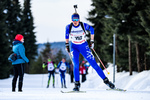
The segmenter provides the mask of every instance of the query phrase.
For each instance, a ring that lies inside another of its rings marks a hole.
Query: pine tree
[[[57,54],[54,59],[56,64],[57,64],[63,59],[61,58],[66,58],[66,55],[64,55],[61,49],[57,52]]]
[[[110,49],[109,43],[105,43],[104,40],[106,41],[105,39],[109,40],[107,38],[107,35],[103,32],[105,32],[104,30],[105,26],[104,23],[106,19],[105,17],[106,15],[104,11],[106,7],[107,4],[105,0],[92,0],[93,3],[91,5],[95,8],[93,9],[89,12],[90,17],[86,19],[88,20],[94,24],[93,26],[95,31],[94,42],[95,46],[94,47],[98,55],[100,55],[101,58],[106,65],[107,60],[108,61],[110,61],[110,59],[106,56],[111,53],[113,52],[109,50],[108,49],[109,47]],[[107,33],[110,34],[111,34],[111,32]],[[106,37],[103,37],[104,34]],[[106,49],[107,48],[107,51]],[[112,62],[112,59],[111,60]]]
[[[8,59],[9,53],[9,48],[8,35],[6,31],[7,31],[7,26],[6,23],[5,25],[7,16],[6,12],[7,14],[6,5],[7,2],[5,0],[1,0],[0,3],[0,41],[1,39],[0,45],[1,49],[0,50],[0,79],[7,78],[8,78],[10,73],[9,70],[10,68],[10,64],[7,59]]]
[[[48,41],[45,45],[45,49],[41,52],[42,58],[43,63],[44,62],[48,62],[47,61],[48,58],[52,58],[52,53],[51,55],[52,51],[51,46],[49,42]]]
[[[22,30],[21,25],[22,27],[21,18],[22,16],[21,11],[21,7],[19,1],[20,0],[6,0],[7,2],[6,8],[7,12],[7,17],[6,22],[8,29],[7,27],[7,31],[9,38],[9,42],[11,46],[12,44],[12,42],[16,35],[18,34],[22,34]]]
[[[7,18],[5,20],[7,26],[6,31],[8,37],[8,41],[9,45],[10,45],[8,49],[10,54],[11,52],[12,54],[12,43],[14,39],[17,34],[22,34],[22,30],[21,25],[22,27],[21,18],[22,16],[21,11],[21,7],[19,1],[20,0],[6,0],[6,8],[5,6]],[[12,68],[11,66],[11,68],[11,75],[13,71]]]
[[[140,1],[134,0],[107,0],[92,0],[92,5],[94,8],[89,12],[90,18],[87,18],[94,24],[95,32],[95,37],[96,35],[95,41],[100,41],[102,42],[100,43],[104,45],[97,44],[101,47],[95,49],[99,49],[99,54],[105,54],[105,58],[107,58],[110,62],[110,58],[111,59],[109,55],[111,53],[111,49],[109,52],[108,43],[112,43],[112,39],[111,41],[112,35],[114,32],[116,35],[116,58],[117,62],[116,62],[118,69],[116,70],[120,71],[125,70],[130,70],[130,75],[132,75],[132,67],[134,71],[135,70],[137,69],[136,67],[138,64],[139,68],[138,66],[138,71],[141,71],[143,68],[143,64],[145,63],[149,64],[146,62],[148,53],[148,49],[146,49],[148,46],[148,34],[145,30],[142,25],[144,24],[145,21],[140,19],[145,19],[147,22],[148,18],[149,17],[139,16],[138,11],[140,14],[144,14],[140,12],[145,11],[145,14],[149,15],[149,13],[146,13],[147,9],[149,9],[149,2],[146,0],[147,1],[141,0]],[[97,31],[101,30],[101,34],[97,32]],[[101,24],[96,24],[101,21]],[[129,63],[129,69],[127,64],[127,63]],[[136,66],[136,62],[137,60],[137,65]],[[143,23],[139,23],[142,21]],[[148,27],[147,30],[148,32]],[[96,38],[99,37],[98,39]]]
[[[138,1],[134,0],[132,1],[134,5],[134,13],[135,11],[137,16],[133,19],[136,19],[136,24],[135,24],[137,28],[135,29],[137,30],[133,30],[134,35],[135,34],[132,38],[134,42],[136,50],[137,64],[137,68],[138,72],[140,72],[146,68],[146,66],[150,66],[145,63],[147,63],[146,60],[148,60],[146,56],[149,56],[145,53],[149,50],[147,48],[149,44],[148,45],[149,40],[148,33],[146,30],[146,27],[143,28],[143,25],[141,23],[141,16],[139,16],[139,12],[143,13],[149,8],[149,4],[150,2],[146,0],[147,1],[143,0],[142,0]],[[148,18],[146,17],[148,16],[143,16],[144,19]]]
[[[149,61],[150,59],[149,60],[150,56],[150,44],[149,40],[150,34],[150,16],[149,18],[150,14],[149,12],[150,8],[150,1],[148,0],[141,0],[138,2],[137,2],[134,0],[133,1],[133,2],[135,5],[139,5],[141,9],[137,11],[137,13],[140,18],[141,22],[139,23],[143,26],[144,30],[149,34],[145,35],[144,40],[145,43],[144,44],[146,44],[145,47],[144,46],[146,52],[144,54],[144,69],[147,70],[149,65],[150,65]],[[143,42],[141,43],[143,44]]]
[[[146,37],[147,37],[147,33],[141,25],[140,22],[140,17],[139,17],[137,12],[142,11],[144,10],[146,5],[142,5],[147,3],[144,2],[146,1],[140,0],[142,1],[131,0],[133,1],[128,0],[124,1],[113,0],[113,7],[115,11],[112,15],[115,20],[122,20],[122,23],[120,23],[119,30],[117,33],[119,33],[119,37],[122,37],[122,33],[126,35],[128,39],[128,45],[129,51],[128,49],[129,54],[128,58],[129,62],[129,65],[130,75],[132,75],[132,67],[134,71],[135,69],[136,65],[139,73],[141,71],[143,67],[143,63],[147,63],[142,59],[147,59],[144,56],[146,51],[142,47],[146,48],[147,45],[145,40],[147,40]],[[133,61],[137,61],[137,65],[133,62]],[[136,56],[133,56],[135,53],[136,53]],[[131,54],[132,54],[132,58],[131,59]]]
[[[24,0],[24,4],[23,15],[22,20],[23,26],[22,26],[24,38],[25,40],[24,44],[26,49],[26,56],[28,57],[29,61],[30,61],[34,60],[36,55],[37,55],[37,48],[36,41],[35,37],[36,38],[34,30],[35,26],[34,28],[33,18],[31,10],[31,0]],[[29,68],[26,68],[26,72],[29,73]],[[29,65],[30,67],[30,64]]]
[[[32,61],[30,67],[31,65],[30,74],[42,74],[46,72],[47,71],[42,68],[43,63],[42,60],[42,56],[41,55],[34,61]]]

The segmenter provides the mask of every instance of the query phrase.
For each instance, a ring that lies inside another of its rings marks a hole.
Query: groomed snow
[[[89,70],[89,74],[87,76],[87,81],[81,84],[81,86],[80,90],[85,91],[87,92],[85,93],[65,93],[65,94],[60,92],[61,90],[66,91],[70,91],[74,87],[74,83],[70,83],[70,77],[67,73],[66,75],[66,79],[67,89],[61,88],[60,78],[59,74],[55,74],[55,88],[52,88],[52,83],[51,83],[49,88],[46,88],[48,76],[48,74],[26,74],[24,75],[24,79],[23,92],[18,92],[16,88],[16,92],[12,92],[11,89],[12,80],[13,76],[7,79],[1,79],[0,82],[0,100],[150,100],[150,71],[144,71],[140,73],[135,72],[134,71],[132,76],[129,76],[129,72],[114,73],[116,74],[115,79],[116,77],[115,83],[116,87],[125,89],[127,90],[126,92],[112,91],[107,91],[106,89],[108,88],[99,77],[95,71],[90,66]],[[107,69],[110,73],[108,76],[104,70],[105,75],[112,81],[113,81],[113,68],[111,63]]]

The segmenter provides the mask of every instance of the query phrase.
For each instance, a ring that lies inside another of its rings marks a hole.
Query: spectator
[[[82,61],[80,65],[79,71],[81,76],[82,76],[81,82],[85,82],[86,80],[86,69],[84,65],[85,63],[85,61]]]
[[[28,63],[29,61],[25,54],[25,49],[23,43],[24,43],[24,39],[23,35],[19,34],[18,33],[15,37],[14,42],[13,40],[13,45],[12,49],[13,51],[17,56],[17,60],[13,61],[12,63],[13,67],[14,75],[12,82],[12,92],[15,92],[17,79],[19,75],[18,90],[20,92],[22,92],[23,81],[24,73],[24,69],[25,63]]]
[[[71,83],[75,82],[74,81],[73,78],[74,80],[73,69],[73,64],[71,62],[69,71]]]

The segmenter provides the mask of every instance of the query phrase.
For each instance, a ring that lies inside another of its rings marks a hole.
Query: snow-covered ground
[[[32,74],[34,75],[29,74],[25,74],[24,79],[23,92],[11,92],[11,85],[13,76],[7,79],[1,79],[0,82],[0,100],[150,100],[150,71],[144,71],[140,73],[133,72],[133,76],[129,76],[129,72],[126,72],[116,73],[116,79],[115,83],[116,87],[125,89],[127,90],[126,92],[112,91],[107,91],[106,89],[108,88],[98,76],[96,72],[91,68],[89,68],[89,73],[87,76],[87,81],[81,84],[81,86],[80,90],[85,91],[87,92],[85,93],[65,93],[65,94],[60,92],[61,90],[66,91],[70,91],[74,87],[74,83],[70,83],[70,77],[67,73],[66,75],[66,79],[67,89],[61,88],[60,78],[59,74],[56,74],[55,79],[55,88],[52,88],[52,87],[51,83],[49,88],[46,88],[48,76],[47,74]],[[113,68],[111,63],[110,66],[106,69],[110,72],[109,76],[104,70],[104,72],[108,78],[112,81],[113,81]]]

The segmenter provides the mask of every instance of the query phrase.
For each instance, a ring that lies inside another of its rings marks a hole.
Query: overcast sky
[[[35,27],[36,27],[34,31],[36,32],[36,37],[37,43],[44,43],[48,41],[51,42],[65,41],[65,29],[66,25],[70,23],[71,21],[71,16],[75,11],[73,5],[77,4],[78,6],[77,12],[78,12],[80,16],[80,20],[86,23],[91,24],[85,18],[89,17],[88,16],[88,11],[90,11],[92,9],[91,4],[92,3],[91,0],[31,0],[31,4],[32,8],[31,8],[34,19],[34,23]],[[21,4],[22,4],[24,0],[20,0]]]

